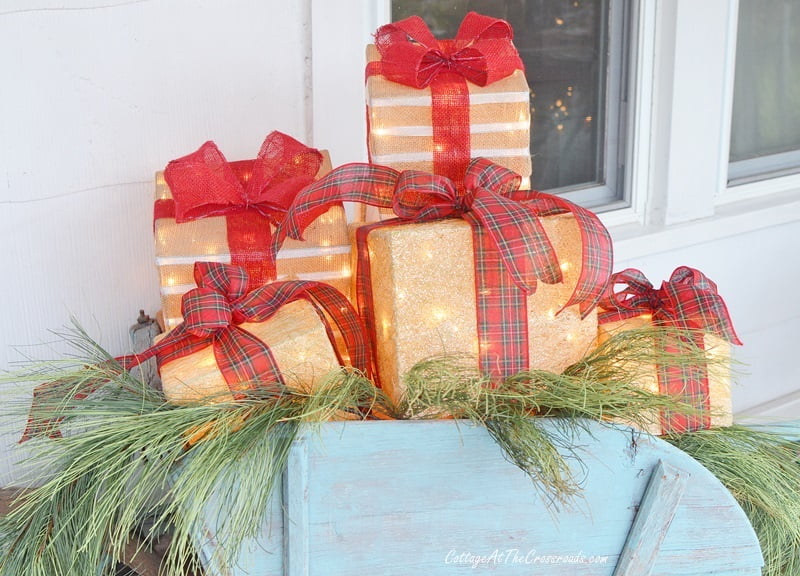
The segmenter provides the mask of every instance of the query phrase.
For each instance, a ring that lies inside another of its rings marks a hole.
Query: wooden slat
[[[585,492],[567,506],[557,506],[508,460],[484,429],[453,421],[330,422],[302,435],[292,448],[281,492],[276,492],[262,533],[244,546],[236,564],[224,567],[208,566],[208,576],[251,576],[271,573],[308,576],[343,576],[356,573],[404,576],[408,574],[445,575],[487,570],[510,575],[546,574],[550,576],[612,576],[640,507],[642,523],[668,500],[660,479],[679,468],[688,481],[667,531],[665,519],[653,523],[665,532],[661,545],[645,542],[656,550],[648,572],[627,571],[627,575],[688,576],[703,573],[728,576],[760,576],[762,560],[757,538],[740,506],[714,476],[687,455],[659,439],[643,435],[633,438],[629,429],[585,422],[586,430],[575,433],[562,431],[563,423],[548,419],[539,424],[556,436]],[[209,508],[208,529],[197,535],[200,547],[209,546],[225,508]],[[671,466],[652,476],[660,461]]]
[[[21,493],[22,489],[18,488],[0,488],[0,516],[7,515],[10,511],[13,503],[17,496]]]
[[[659,553],[661,545],[668,531],[686,488],[689,474],[659,459],[652,473],[619,559],[613,576],[649,576]]]
[[[310,551],[309,536],[309,512],[308,507],[309,473],[308,450],[307,438],[302,438],[296,442],[289,455],[285,474],[284,489],[285,514],[284,519],[284,568],[286,576],[309,576],[309,555]]]

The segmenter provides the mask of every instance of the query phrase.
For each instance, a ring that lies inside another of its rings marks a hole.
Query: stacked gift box
[[[334,205],[307,229],[304,242],[288,240],[273,262],[269,250],[272,231],[300,188],[331,169],[329,153],[314,150],[281,133],[273,132],[267,136],[256,159],[229,163],[212,142],[205,143],[195,152],[171,162],[164,171],[156,173],[154,220],[156,259],[159,272],[163,323],[168,330],[182,322],[181,297],[194,286],[193,267],[196,261],[231,263],[245,267],[254,288],[272,279],[294,279],[323,280],[346,292],[350,283],[350,263],[345,214],[342,205]]]
[[[712,356],[728,356],[728,343],[739,343],[714,285],[697,271],[683,269],[659,290],[629,271],[612,276],[611,237],[596,215],[559,197],[528,190],[531,174],[529,89],[509,24],[470,12],[453,40],[436,40],[421,19],[414,17],[379,28],[367,52],[366,89],[369,164],[351,164],[331,169],[327,156],[277,132],[269,135],[256,159],[229,163],[211,143],[170,163],[156,178],[155,233],[166,329],[174,329],[157,346],[164,386],[176,401],[195,400],[213,392],[235,398],[242,379],[291,381],[306,391],[338,365],[358,366],[398,404],[404,396],[403,376],[418,362],[440,355],[469,356],[491,383],[532,368],[560,373],[617,331],[649,324],[703,331],[697,342]],[[730,373],[697,367],[679,374],[654,368],[640,383],[644,388],[681,396],[698,408],[699,417],[679,421],[665,417],[655,433],[730,423]],[[331,330],[330,310],[305,296],[277,304],[267,301],[287,282],[330,285],[351,300],[342,331]],[[249,365],[244,371],[220,366],[214,323],[232,326],[257,348],[254,360],[244,343],[233,361]],[[377,208],[381,221],[352,223],[349,234],[342,205],[348,201]],[[354,362],[347,339],[365,341],[366,360]],[[246,272],[235,291],[227,276]],[[258,306],[242,307],[248,291]],[[642,289],[634,299],[631,285]],[[212,315],[211,324],[196,319]]]

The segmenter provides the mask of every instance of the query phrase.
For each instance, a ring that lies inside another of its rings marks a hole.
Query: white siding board
[[[0,370],[9,368],[25,354],[47,359],[64,351],[63,345],[41,346],[74,315],[113,355],[129,351],[128,331],[140,307],[153,314],[160,307],[152,238],[153,174],[171,159],[192,151],[211,138],[230,160],[254,157],[268,131],[280,130],[303,140],[311,132],[307,122],[305,5],[297,2],[153,0],[141,2],[45,1],[9,0],[0,5],[0,68],[4,74],[0,90],[0,256],[4,282],[0,330]],[[27,453],[15,445],[21,422],[5,414],[0,431],[15,430],[0,437],[0,485],[14,484],[22,475],[16,462]],[[25,401],[30,390],[13,386],[3,391],[5,401]]]

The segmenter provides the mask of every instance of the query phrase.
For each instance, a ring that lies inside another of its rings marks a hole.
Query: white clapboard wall
[[[205,141],[213,138],[229,159],[252,158],[269,130],[279,130],[308,142],[309,134],[307,71],[308,54],[306,5],[302,2],[161,0],[145,1],[86,0],[56,1],[5,0],[0,3],[0,205],[1,262],[3,281],[0,332],[0,370],[12,366],[25,355],[48,358],[64,349],[37,346],[55,340],[49,331],[66,325],[73,315],[114,355],[128,351],[128,330],[140,307],[154,313],[160,305],[152,239],[153,174],[172,159],[192,151]],[[15,446],[21,420],[4,417],[0,449],[0,485],[14,484],[22,474],[13,464],[25,454]],[[4,397],[24,398],[28,391],[7,386]]]

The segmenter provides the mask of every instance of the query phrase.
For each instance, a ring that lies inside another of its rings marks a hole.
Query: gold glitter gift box
[[[372,230],[367,238],[369,252],[376,333],[377,367],[383,389],[396,402],[404,395],[403,375],[417,363],[430,357],[448,354],[466,354],[475,357],[477,366],[478,349],[474,262],[471,227],[465,220],[449,219],[441,221],[382,227]],[[563,283],[548,285],[540,282],[535,293],[528,298],[528,331],[531,368],[559,371],[582,357],[595,346],[597,335],[597,313],[592,311],[582,320],[577,304],[557,313],[569,299],[580,273],[582,246],[581,234],[574,217],[568,213],[542,218],[541,222],[556,251],[564,279]]]
[[[371,163],[393,167],[399,171],[411,169],[434,173],[433,157],[434,149],[431,87],[419,89],[391,81],[379,75],[370,75],[366,82],[366,92],[368,123],[368,148]],[[484,157],[519,174],[523,179],[521,188],[527,188],[532,170],[530,151],[530,114],[529,89],[523,70],[518,70],[509,76],[486,86],[467,83],[469,94],[469,154],[471,158]],[[380,57],[375,45],[368,45],[367,50],[367,62],[377,62]]]
[[[732,424],[731,378],[731,344],[741,345],[726,304],[714,282],[699,270],[688,266],[678,266],[659,288],[655,287],[640,270],[629,268],[612,274],[598,308],[599,340],[603,342],[613,335],[624,331],[654,327],[653,351],[663,358],[661,366],[655,358],[653,364],[643,363],[635,367],[642,373],[639,385],[648,391],[672,396],[695,409],[690,413],[668,413],[654,414],[648,431],[654,434],[677,433]],[[680,361],[684,350],[693,352],[691,362]]]
[[[732,426],[731,368],[730,364],[731,346],[727,341],[713,334],[707,333],[703,335],[704,349],[709,360],[707,368],[708,382],[708,398],[710,414],[710,426],[716,427]],[[652,325],[651,315],[645,314],[637,317],[599,324],[598,342],[602,343],[612,335],[621,331],[647,328]],[[651,370],[646,370],[637,385],[651,393],[659,393],[660,389],[657,365],[653,365]],[[651,419],[652,423],[644,428],[650,434],[659,435],[664,432],[658,415],[654,414]]]
[[[288,387],[307,392],[313,390],[318,382],[340,365],[325,328],[313,306],[305,300],[298,300],[284,305],[269,319],[263,322],[249,322],[241,324],[240,328],[249,332],[267,344]],[[211,345],[204,349],[160,365],[162,388],[167,399],[175,403],[187,403],[199,401],[231,401],[233,396],[217,364]]]
[[[159,271],[163,321],[165,329],[171,329],[181,322],[181,296],[195,286],[193,278],[193,264],[197,261],[207,261],[224,263],[231,263],[231,251],[228,244],[225,216],[212,216],[178,224],[173,217],[159,217],[154,220],[156,262]],[[347,295],[350,285],[350,250],[345,212],[342,206],[333,206],[316,220],[305,232],[305,241],[287,239],[277,256],[277,280],[297,279],[321,281],[332,285]],[[155,203],[171,200],[172,196],[161,171],[155,177]],[[318,178],[331,170],[329,155],[323,151],[323,163],[318,173]]]

